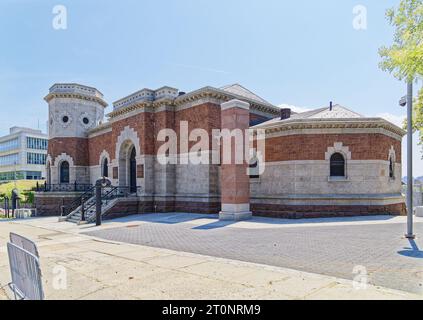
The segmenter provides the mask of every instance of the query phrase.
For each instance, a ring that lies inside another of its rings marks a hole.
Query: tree
[[[379,53],[382,58],[380,65],[381,69],[389,72],[394,75],[397,79],[408,82],[412,81],[417,82],[423,80],[423,0],[401,0],[398,9],[387,9],[386,16],[391,25],[395,27],[394,42],[392,46],[379,48]],[[414,106],[413,128],[420,132],[420,144],[423,144],[423,88],[421,87],[417,95]]]

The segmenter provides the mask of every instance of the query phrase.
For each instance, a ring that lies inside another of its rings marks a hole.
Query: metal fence
[[[38,184],[37,182],[37,185],[34,189],[34,191],[39,192],[84,192],[88,191],[93,188],[93,185],[89,184],[82,184],[78,183],[74,182],[76,183],[64,184],[48,184],[46,183],[42,184]]]
[[[26,203],[18,202],[17,209],[35,209],[35,203]],[[6,205],[4,201],[0,201],[0,209],[5,209],[6,207]],[[9,201],[9,206],[11,206],[11,204]]]
[[[22,236],[15,233],[10,233],[10,242],[29,252],[38,258],[39,258],[39,255],[37,247],[35,243],[27,238]]]
[[[15,299],[28,300],[44,300],[44,295],[42,287],[41,272],[39,259],[37,256],[30,252],[13,243],[7,243],[7,247],[9,259],[12,282],[10,283],[10,287],[14,293]]]

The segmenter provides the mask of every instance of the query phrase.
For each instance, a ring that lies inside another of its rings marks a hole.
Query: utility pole
[[[413,233],[413,170],[413,163],[412,159],[413,155],[412,153],[413,145],[413,134],[412,123],[413,101],[413,81],[409,80],[407,84],[407,206],[408,210],[407,217],[407,234],[404,236],[409,239],[414,239],[415,235]]]

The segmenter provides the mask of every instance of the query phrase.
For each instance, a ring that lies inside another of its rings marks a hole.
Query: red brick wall
[[[219,105],[211,103],[206,103],[190,108],[186,109],[176,112],[175,117],[175,129],[179,138],[180,134],[180,121],[188,121],[188,131],[189,133],[194,129],[200,128],[205,129],[209,134],[210,148],[211,146],[212,129],[220,129],[221,125],[220,113],[221,109]],[[189,142],[189,149],[198,142]],[[178,143],[178,150],[180,150],[179,147]]]
[[[388,160],[389,151],[392,145],[394,146],[397,162],[401,163],[401,142],[397,140],[382,134],[364,134],[311,134],[284,136],[271,138],[266,139],[266,162],[300,160],[325,160],[325,153],[329,147],[333,147],[335,142],[342,142],[344,146],[348,146],[352,156],[352,160]]]
[[[175,112],[171,111],[163,111],[154,114],[154,140],[152,141],[154,144],[154,153],[157,154],[158,150],[161,145],[167,143],[164,141],[157,141],[157,137],[161,129],[174,129],[175,127]]]
[[[112,146],[112,151],[110,155],[112,159],[116,159],[115,150],[115,145],[116,147],[118,137],[127,125],[128,126],[136,131],[140,140],[141,147],[141,152],[145,155],[150,155],[154,154],[154,114],[149,112],[145,112],[114,122],[112,125],[112,136],[110,142],[109,142]]]
[[[80,166],[89,166],[89,155],[88,138],[63,138],[54,138],[49,140],[48,147],[48,154],[52,157],[53,161],[59,154],[65,153],[72,157],[75,165]]]
[[[101,153],[105,150],[109,153],[110,157],[114,151],[114,147],[110,142],[112,138],[112,134],[111,132],[107,132],[107,133],[97,136],[90,138],[88,143],[89,149],[89,160],[90,166],[100,165],[99,161]]]
[[[178,135],[178,151],[179,149],[179,139],[180,121],[188,121],[188,126],[189,132],[197,128],[202,128],[209,132],[209,136],[211,139],[211,130],[215,128],[220,128],[220,106],[212,103],[206,103],[194,107],[175,112],[171,111],[163,111],[156,113],[145,112],[117,121],[112,124],[112,135],[102,135],[97,137],[91,138],[90,147],[93,151],[90,157],[91,165],[97,165],[101,151],[104,149],[108,151],[112,159],[116,159],[115,148],[118,137],[127,125],[136,131],[140,139],[141,151],[144,155],[151,155],[156,154],[158,149],[164,142],[159,142],[156,137],[161,129],[170,128],[174,129]],[[197,142],[190,142],[190,148]]]
[[[89,139],[89,161],[90,165],[98,165],[99,158],[102,151],[106,150],[112,159],[116,159],[115,148],[118,137],[127,125],[136,131],[140,139],[141,151],[144,155],[151,155],[156,154],[158,149],[164,142],[158,142],[156,137],[161,129],[168,128],[174,129],[178,135],[178,150],[180,150],[179,142],[180,126],[180,121],[188,121],[189,134],[194,129],[201,128],[209,132],[210,144],[212,129],[218,129],[221,127],[220,112],[220,105],[209,103],[205,103],[200,105],[175,112],[171,111],[163,111],[156,113],[144,112],[112,123],[112,132],[107,133]],[[255,114],[250,114],[250,120],[266,120],[266,118]],[[189,142],[189,148],[196,144],[196,142]]]

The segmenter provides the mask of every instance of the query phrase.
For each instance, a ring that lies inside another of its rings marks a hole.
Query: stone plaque
[[[144,165],[140,164],[142,165],[137,165],[137,178],[144,178]]]

